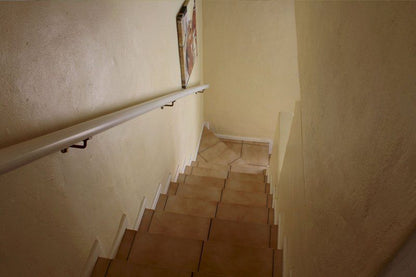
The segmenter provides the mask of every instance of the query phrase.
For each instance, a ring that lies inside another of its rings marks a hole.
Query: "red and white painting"
[[[197,40],[196,17],[196,9],[195,0],[186,0],[183,4],[177,16],[178,41],[179,45],[179,51],[181,71],[181,77],[182,87],[186,88],[197,58]]]

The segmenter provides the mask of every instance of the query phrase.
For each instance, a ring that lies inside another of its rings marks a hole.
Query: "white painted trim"
[[[114,259],[116,255],[123,237],[123,236],[128,225],[127,216],[126,214],[123,214],[121,219],[120,222],[118,230],[116,234],[115,240],[114,240],[110,254],[110,259]]]
[[[179,167],[180,167],[178,163],[173,180],[175,182],[177,181],[179,174],[179,170],[180,172]]]
[[[208,122],[204,122],[202,125],[201,131],[199,137],[199,138],[195,152],[193,156],[193,161],[196,161],[200,145],[201,141],[204,128],[205,127],[208,125],[207,129],[208,128],[209,130],[209,124]]]
[[[207,129],[210,129],[210,123],[207,121],[206,122],[205,120],[204,125]]]
[[[273,140],[268,138],[259,138],[247,137],[237,136],[222,134],[215,133],[215,135],[219,138],[224,139],[237,140],[241,140],[251,142],[268,143],[269,145],[269,154],[273,153],[272,152],[273,144]]]
[[[136,218],[135,225],[134,223],[133,229],[137,231],[141,222],[144,212],[146,208],[146,206],[147,198],[144,196],[141,202],[138,214]]]
[[[163,190],[163,194],[167,194],[169,187],[172,177],[172,173],[171,175],[170,171],[167,179]]]
[[[90,277],[92,273],[96,263],[97,259],[101,256],[101,257],[104,256],[100,241],[97,239],[96,239],[93,244],[92,246],[86,262],[83,269],[81,276],[84,277]]]
[[[160,184],[159,184],[157,189],[156,194],[154,197],[153,203],[152,206],[153,211],[156,207],[161,191],[161,189],[162,185]]]

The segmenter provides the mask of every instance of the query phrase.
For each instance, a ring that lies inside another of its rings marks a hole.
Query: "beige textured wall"
[[[416,2],[296,2],[296,8],[302,109],[297,109],[294,119],[279,187],[279,212],[284,215],[283,232],[288,241],[286,271],[287,275],[292,270],[292,276],[375,276],[382,266],[394,253],[416,226],[416,85],[415,81],[416,63]]]
[[[0,148],[39,135],[181,88],[175,17],[182,1],[167,1],[61,2],[34,2],[0,3],[0,125]],[[136,217],[142,197],[147,196],[150,205],[159,183],[165,184],[168,174],[172,173],[195,153],[203,119],[203,97],[199,95],[179,100],[173,109],[157,110],[94,137],[86,150],[71,150],[66,154],[56,153],[0,177],[0,276],[79,276],[96,236],[101,241],[105,252],[109,254],[122,214],[126,212],[130,229]],[[191,84],[200,84],[202,63],[200,54],[199,65],[194,69]],[[202,25],[201,0],[199,2],[198,27]]]
[[[217,133],[231,135],[273,139],[279,111],[293,111],[295,100],[299,99],[299,89],[294,2],[289,0],[277,1],[272,0],[260,1],[251,1],[233,0],[229,1],[213,0],[205,0],[204,5],[204,78],[211,86],[210,93],[205,96],[205,118]]]

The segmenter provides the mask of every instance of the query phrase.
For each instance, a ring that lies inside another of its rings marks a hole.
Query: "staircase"
[[[265,171],[257,165],[251,165],[243,160],[240,154],[225,142],[218,139],[208,130],[204,130],[197,161],[186,167],[184,174],[180,174],[177,181],[170,184],[167,194],[161,194],[155,210],[145,209],[138,231],[126,229],[115,260],[98,258],[92,276],[97,277],[145,276],[150,277],[172,276],[203,277],[230,277],[234,276],[261,277],[282,277],[282,251],[277,249],[277,240],[278,226],[273,224],[274,214],[270,185],[266,183]]]

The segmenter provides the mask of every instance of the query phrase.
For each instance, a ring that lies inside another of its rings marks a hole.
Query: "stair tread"
[[[231,203],[244,205],[251,206],[262,206],[267,207],[268,203],[268,194],[264,193],[256,192],[249,192],[237,191],[228,189],[224,189],[222,195],[222,197],[221,202],[226,203]]]
[[[231,244],[245,245],[247,246],[268,248],[270,245],[271,236],[270,238],[271,226],[267,224],[258,224],[254,223],[238,222],[226,220],[219,219],[215,218],[217,219],[212,219],[211,230],[210,228],[209,239],[211,241],[224,241]]]
[[[139,232],[136,236],[132,246],[131,252],[128,261],[133,263],[183,271],[197,271],[198,268],[203,241],[183,238],[174,238],[162,235]]]
[[[109,259],[98,257],[98,258],[92,272],[91,277],[105,277],[106,275],[107,270],[111,262],[111,260]]]
[[[258,182],[247,182],[230,179],[227,179],[226,183],[225,184],[225,188],[228,189],[240,191],[255,192],[264,192],[264,194],[267,190],[266,187],[270,185],[264,183]]]
[[[243,222],[264,223],[268,223],[268,217],[269,209],[266,207],[255,207],[235,204],[227,203],[219,203],[217,213],[216,218]]]
[[[264,174],[256,174],[246,173],[234,172],[230,172],[228,178],[231,179],[242,181],[258,181],[263,182],[265,181],[265,177]]]
[[[166,203],[164,210],[170,212],[206,217],[214,217],[217,209],[217,201],[207,201],[191,198],[187,198],[174,195],[168,195]]]
[[[126,229],[121,242],[117,253],[115,258],[118,259],[122,259],[127,260],[128,257],[130,252],[131,246],[134,240],[135,234],[136,236],[136,231],[134,230]]]
[[[187,197],[204,200],[211,201],[220,201],[221,197],[222,189],[213,187],[209,187],[205,186],[197,185],[179,184],[175,195],[180,196]]]
[[[200,265],[200,272],[249,277],[257,277],[272,276],[273,264],[273,249],[267,248],[258,248],[226,244],[214,241],[209,241],[205,243]]]
[[[205,217],[201,217],[168,212],[160,211],[155,211],[152,218],[148,232],[155,234],[160,234],[186,238],[200,240],[207,240],[210,226],[210,219]]]
[[[168,276],[173,277],[192,277],[192,272],[177,271],[170,269],[166,269],[135,264],[127,261],[119,260],[113,260],[108,268],[107,277],[127,277],[131,276],[138,277],[164,277]]]
[[[198,167],[211,169],[228,170],[226,171],[230,170],[231,167],[228,165],[220,164],[210,163],[202,161],[195,161],[191,163],[191,166],[196,167]]]
[[[219,178],[207,176],[200,176],[190,175],[180,174],[177,182],[180,183],[188,184],[201,185],[212,186],[220,188],[224,187],[225,179],[226,178]]]
[[[201,167],[197,167],[187,166],[185,170],[185,174],[188,175],[194,176],[211,177],[223,179],[227,178],[228,174],[228,169],[214,169]]]

